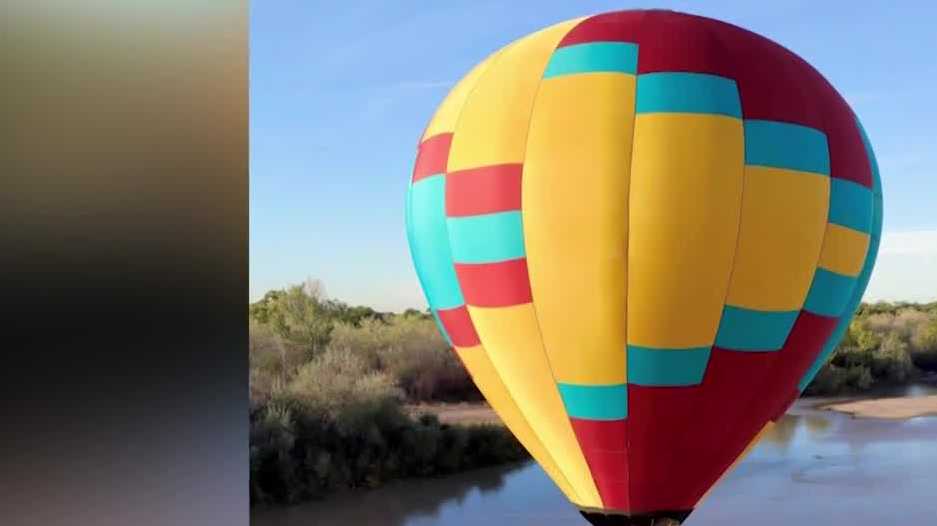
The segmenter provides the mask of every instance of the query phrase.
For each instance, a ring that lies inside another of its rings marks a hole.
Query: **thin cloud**
[[[937,299],[937,229],[905,232],[887,232],[883,234],[878,256],[864,301],[914,301],[925,302]]]
[[[879,253],[890,255],[910,255],[914,254],[921,255],[928,254],[937,255],[937,230],[926,230],[922,231],[898,232],[890,232],[883,235]],[[933,270],[937,273],[937,269]]]
[[[454,85],[454,81],[448,80],[440,80],[438,81],[405,81],[399,82],[394,86],[401,89],[414,89],[418,90],[423,89],[435,89],[448,88]]]
[[[857,106],[876,103],[886,102],[890,100],[894,97],[894,93],[889,93],[877,91],[859,91],[855,92],[845,92],[844,97],[851,106]]]

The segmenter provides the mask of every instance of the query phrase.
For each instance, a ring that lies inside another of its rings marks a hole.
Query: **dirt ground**
[[[839,411],[858,417],[888,419],[906,419],[920,416],[937,415],[937,395],[909,398],[881,398],[835,403],[819,406],[820,409]]]
[[[429,413],[436,414],[441,422],[452,424],[501,424],[502,422],[493,410],[485,402],[465,402],[451,404],[441,403],[410,405],[407,410],[414,415]]]
[[[937,395],[919,397],[904,397],[838,401],[814,406],[818,409],[837,411],[857,417],[887,419],[904,419],[922,416],[937,415]],[[500,418],[485,402],[463,402],[461,403],[440,403],[411,405],[406,409],[413,415],[428,413],[436,414],[441,422],[452,424],[501,424]]]

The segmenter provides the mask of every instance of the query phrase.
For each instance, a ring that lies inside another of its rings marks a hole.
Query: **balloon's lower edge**
[[[608,513],[604,513],[600,511],[579,509],[581,515],[594,526],[680,526],[693,510],[671,510],[648,513],[630,514],[617,513],[613,512]]]

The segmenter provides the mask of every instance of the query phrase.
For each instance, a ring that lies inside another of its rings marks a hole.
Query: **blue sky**
[[[883,245],[866,299],[928,300],[937,298],[937,62],[937,6],[928,1],[698,1],[692,2],[510,1],[344,1],[322,2],[270,0],[251,4],[250,296],[253,301],[266,291],[313,277],[322,280],[330,297],[387,310],[426,306],[409,258],[404,227],[404,198],[418,139],[435,108],[456,81],[491,51],[549,24],[584,15],[625,8],[660,7],[709,16],[747,27],[792,49],[820,70],[853,106],[865,125],[877,154],[883,179],[885,210]]]

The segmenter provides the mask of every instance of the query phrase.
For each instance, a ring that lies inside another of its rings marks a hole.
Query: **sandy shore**
[[[836,411],[849,414],[855,417],[887,419],[904,419],[922,416],[937,416],[937,394],[933,396],[885,398],[858,400],[827,404],[818,406],[819,409]]]
[[[436,414],[441,422],[451,424],[501,424],[501,421],[495,412],[484,402],[464,402],[462,403],[449,404],[441,403],[412,405],[407,408],[411,415],[416,415],[428,413]]]
[[[937,395],[918,397],[898,397],[855,400],[834,400],[825,401],[818,399],[816,404],[811,404],[815,409],[841,412],[855,417],[899,420],[922,416],[937,416]],[[482,402],[463,402],[465,403],[446,404],[442,403],[413,405],[408,407],[410,414],[417,415],[427,413],[436,414],[441,422],[452,424],[501,424],[500,419],[488,405]]]

